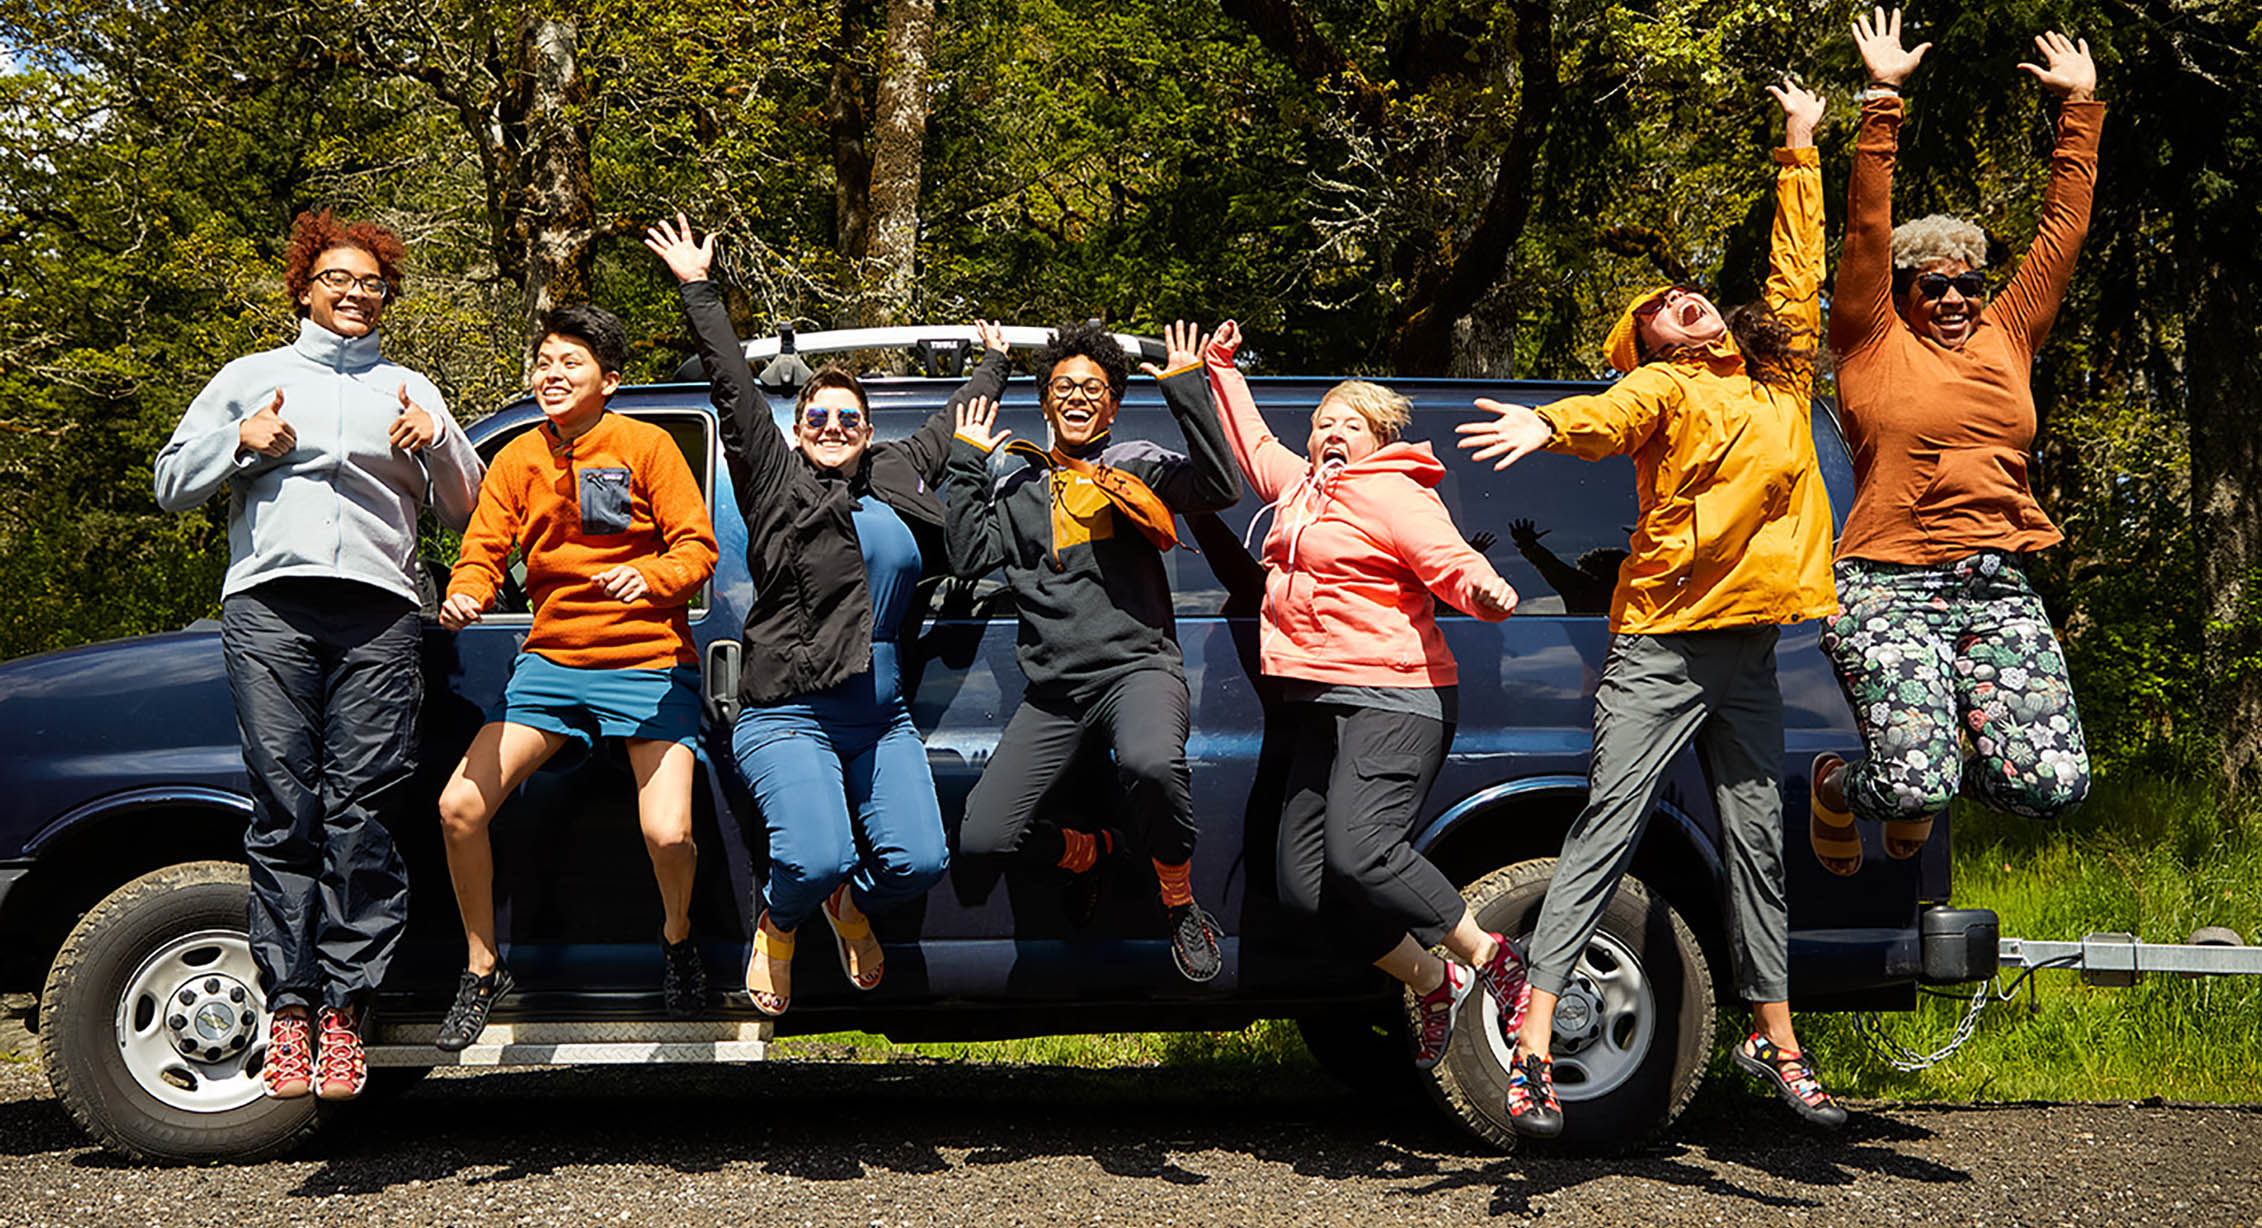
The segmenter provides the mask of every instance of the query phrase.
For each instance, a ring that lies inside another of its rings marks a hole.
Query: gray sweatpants
[[[1788,931],[1781,820],[1783,713],[1774,656],[1779,629],[1771,625],[1655,635],[1619,634],[1612,641],[1598,690],[1589,801],[1569,832],[1531,944],[1530,981],[1535,989],[1560,994],[1638,847],[1665,770],[1692,737],[1714,797],[1728,887],[1729,940],[1740,996],[1751,1002],[1774,1002],[1788,999]]]

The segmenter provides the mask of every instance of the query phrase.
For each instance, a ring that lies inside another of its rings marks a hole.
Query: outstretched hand
[[[1876,6],[1873,16],[1857,16],[1852,27],[1854,40],[1872,83],[1897,88],[1910,76],[1932,44],[1927,42],[1906,50],[1901,45],[1902,9],[1896,8],[1889,12],[1881,6]]]
[[[1194,365],[1197,361],[1203,345],[1198,324],[1178,320],[1164,327],[1166,364],[1159,368],[1151,362],[1142,362],[1140,370],[1160,380],[1167,372]]]
[[[1534,451],[1544,447],[1553,436],[1553,427],[1528,407],[1479,398],[1474,401],[1475,408],[1493,413],[1493,418],[1458,424],[1455,429],[1460,436],[1458,448],[1473,451],[1473,460],[1494,460],[1493,469],[1502,470]]]
[[[1825,101],[1820,95],[1806,90],[1794,80],[1786,78],[1782,85],[1769,85],[1766,90],[1782,107],[1785,117],[1785,148],[1807,147],[1813,145],[1813,135],[1825,110]]]
[[[999,322],[987,320],[977,320],[975,324],[977,335],[986,355],[1004,354],[1010,351],[1006,340],[1004,326]]]
[[[2033,39],[2045,64],[2021,63],[2017,67],[2031,74],[2051,93],[2064,100],[2085,100],[2092,97],[2097,80],[2096,65],[2085,40],[2072,40],[2054,31],[2046,31]]]
[[[673,223],[665,219],[647,230],[644,244],[664,261],[681,282],[686,283],[708,279],[717,234],[711,231],[702,241],[694,242],[692,229],[686,216],[679,211]]]
[[[976,396],[957,406],[955,413],[955,435],[986,452],[993,451],[1011,437],[1012,431],[996,429],[997,404],[988,397]]]

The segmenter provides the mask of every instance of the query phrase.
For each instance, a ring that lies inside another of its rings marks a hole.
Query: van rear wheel
[[[1565,1127],[1556,1145],[1585,1152],[1624,1151],[1641,1145],[1681,1114],[1701,1081],[1714,1040],[1716,1021],[1710,968],[1690,928],[1676,910],[1630,875],[1623,879],[1562,995],[1555,1017],[1554,1075]],[[1488,995],[1477,993],[1465,1008],[1445,1060],[1425,1076],[1432,1094],[1466,1129],[1489,1142],[1508,1148],[1517,1141],[1506,1114],[1507,1073],[1514,1045]],[[1556,862],[1544,858],[1502,868],[1470,885],[1463,893],[1479,925],[1524,941],[1533,931]]]

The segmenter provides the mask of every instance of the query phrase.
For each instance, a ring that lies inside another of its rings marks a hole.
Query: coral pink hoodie
[[[1230,357],[1213,348],[1204,357],[1211,389],[1238,460],[1255,488],[1277,512],[1261,553],[1268,580],[1260,627],[1261,666],[1266,674],[1338,685],[1433,688],[1457,684],[1457,666],[1435,622],[1432,594],[1491,622],[1506,616],[1479,612],[1471,592],[1500,578],[1494,568],[1463,539],[1433,488],[1446,472],[1428,444],[1392,443],[1326,477],[1269,432]]]

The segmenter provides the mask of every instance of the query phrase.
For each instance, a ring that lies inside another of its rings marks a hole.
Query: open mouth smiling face
[[[1664,292],[1652,301],[1640,326],[1645,330],[1647,343],[1652,351],[1678,346],[1704,345],[1720,337],[1726,330],[1725,322],[1716,306],[1701,293],[1682,287],[1675,287]]]
[[[1953,351],[1962,348],[1975,330],[1986,300],[1984,281],[1960,260],[1944,258],[1927,261],[1901,292],[1900,310],[1905,321],[1915,333]]]
[[[1314,411],[1310,433],[1307,443],[1307,454],[1313,465],[1325,473],[1338,470],[1372,455],[1382,442],[1364,415],[1333,397],[1324,400]]]
[[[1058,442],[1073,446],[1089,443],[1108,431],[1118,407],[1117,398],[1104,368],[1091,359],[1078,355],[1064,358],[1053,367],[1046,386],[1043,406]]]

